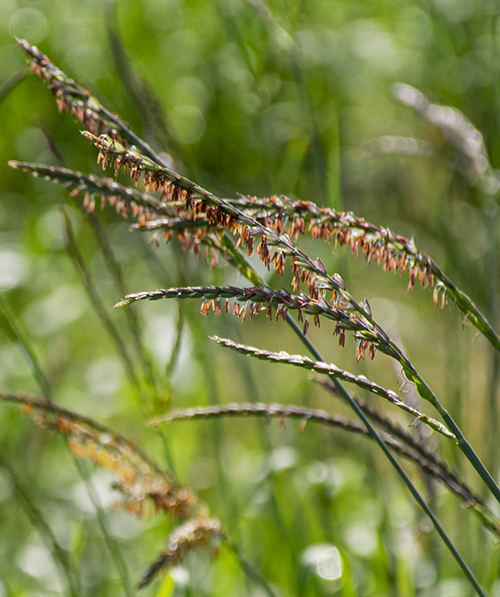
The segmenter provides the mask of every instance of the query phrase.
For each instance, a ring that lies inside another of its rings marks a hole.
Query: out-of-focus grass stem
[[[0,87],[0,102],[8,95],[10,91],[12,91],[19,82],[23,80],[25,76],[29,73],[29,69],[27,67],[23,67],[19,72],[14,75],[8,80]]]
[[[67,552],[61,547],[44,517],[42,513],[33,502],[28,493],[19,480],[17,475],[3,454],[0,449],[0,467],[8,474],[14,490],[16,498],[51,553],[54,560],[61,575],[61,579],[67,581],[67,586],[68,594],[74,597],[81,595],[78,577],[72,567]]]
[[[295,42],[292,36],[281,27],[269,7],[261,0],[247,0],[261,19],[278,51],[287,57],[297,90],[300,103],[304,113],[307,117],[312,158],[323,200],[320,202],[336,208],[338,204],[338,198],[333,194],[334,188],[329,183],[329,176],[327,160],[321,141],[319,127],[317,122],[312,98],[302,64],[300,49]]]
[[[61,209],[68,246],[68,252],[81,277],[90,300],[93,307],[113,342],[118,353],[124,363],[125,373],[136,392],[139,402],[143,404],[144,399],[139,380],[135,371],[135,366],[128,352],[124,342],[110,318],[95,286],[90,273],[79,250],[69,217],[63,208]]]
[[[124,591],[127,597],[134,597],[134,593],[131,583],[126,562],[115,538],[110,534],[106,519],[106,514],[100,502],[98,495],[90,477],[87,467],[71,452],[73,460],[75,466],[79,472],[85,484],[88,496],[94,507],[97,521],[114,564],[119,576]]]
[[[26,334],[21,330],[20,326],[1,293],[0,294],[0,311],[3,316],[4,329],[8,336],[14,336],[13,340],[21,353],[32,370],[32,374],[43,394],[52,400],[53,399],[51,386],[41,366],[37,356]]]

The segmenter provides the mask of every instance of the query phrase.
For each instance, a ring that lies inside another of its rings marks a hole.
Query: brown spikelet
[[[304,323],[303,330],[303,334],[306,335],[309,328],[309,320],[307,316],[306,319]]]
[[[222,530],[220,522],[215,519],[206,519],[196,518],[188,521],[174,531],[170,536],[167,548],[144,574],[138,586],[138,590],[146,587],[156,576],[170,567],[181,564],[191,551],[205,548],[212,540],[216,545],[225,540],[225,536]]]

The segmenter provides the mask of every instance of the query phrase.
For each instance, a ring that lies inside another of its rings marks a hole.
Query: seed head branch
[[[130,211],[133,217],[138,219],[139,223],[146,222],[160,214],[168,214],[167,210],[158,199],[147,193],[142,193],[135,189],[120,184],[109,178],[101,178],[91,174],[85,174],[65,168],[10,160],[9,165],[16,169],[21,169],[25,172],[31,172],[34,177],[42,177],[47,180],[62,184],[71,190],[71,196],[84,195],[83,205],[90,213],[94,210],[96,199],[100,199],[100,208],[104,208],[105,202],[115,206],[117,212],[126,218]]]
[[[150,424],[155,425],[182,420],[210,419],[224,417],[261,416],[266,418],[275,417],[281,420],[285,418],[295,418],[301,420],[303,430],[305,425],[309,421],[328,426],[337,428],[373,439],[365,426],[360,423],[349,421],[342,416],[332,415],[322,410],[312,409],[291,405],[256,403],[246,403],[240,404],[233,404],[191,408],[175,410],[166,415],[152,420]],[[398,438],[404,442],[398,441],[388,433],[384,433],[384,441],[398,454],[414,462],[426,473],[439,480],[461,499],[467,507],[471,507],[484,525],[496,536],[500,539],[500,521],[486,506],[482,498],[474,493],[462,479],[431,451],[422,446],[412,444],[417,441],[406,433]]]
[[[484,192],[490,195],[496,194],[500,189],[500,183],[497,172],[491,167],[483,137],[479,130],[458,110],[450,107],[431,103],[423,93],[410,85],[398,83],[393,88],[395,97],[402,103],[412,108],[435,129],[439,131],[440,135],[456,153],[459,158],[461,169],[471,184],[479,184]]]
[[[148,585],[158,575],[167,568],[181,564],[189,552],[206,547],[209,543],[213,544],[215,548],[222,542],[226,540],[220,521],[216,519],[204,518],[191,519],[179,527],[170,535],[167,549],[158,558],[148,569],[144,574],[137,588],[140,590]]]
[[[345,342],[345,330],[353,332],[358,342],[356,360],[363,358],[367,348],[370,357],[373,358],[379,338],[370,325],[352,309],[341,301],[331,304],[323,297],[313,299],[304,293],[292,294],[283,289],[278,291],[270,288],[257,286],[244,288],[231,286],[223,287],[210,286],[206,287],[181,287],[128,295],[114,307],[122,307],[141,300],[156,300],[172,298],[205,298],[201,310],[205,316],[211,308],[219,315],[222,311],[220,300],[225,298],[225,311],[230,312],[229,299],[234,299],[246,305],[233,305],[232,313],[245,320],[248,312],[251,318],[261,311],[265,311],[270,319],[275,315],[276,320],[280,317],[286,318],[287,310],[294,310],[298,311],[300,321],[304,321],[304,330],[306,334],[309,324],[308,316],[312,315],[315,325],[320,326],[320,316],[335,322],[334,335],[339,335],[339,342],[343,346]]]
[[[408,291],[414,289],[418,279],[422,287],[433,287],[433,299],[436,305],[444,307],[447,298],[452,298],[457,307],[479,331],[484,334],[495,349],[500,350],[500,338],[486,318],[467,294],[460,290],[432,259],[429,255],[417,249],[414,239],[410,239],[396,234],[387,227],[379,227],[356,216],[351,212],[338,212],[332,209],[318,206],[312,202],[289,199],[284,195],[261,198],[248,196],[237,199],[224,199],[228,204],[239,209],[263,225],[274,230],[278,234],[287,234],[296,241],[299,237],[309,232],[313,239],[320,238],[334,245],[335,250],[340,246],[349,245],[353,254],[357,257],[361,252],[368,263],[373,262],[382,266],[384,271],[403,272],[408,269],[409,277]],[[172,220],[168,218],[162,218],[132,227],[143,230],[175,230],[184,227],[181,220]],[[185,219],[186,228],[193,226],[193,220]],[[203,226],[203,222],[199,222],[199,227]]]
[[[18,45],[22,47],[28,56],[32,71],[38,75],[42,81],[48,84],[49,89],[55,97],[59,112],[70,111],[76,120],[80,121],[86,130],[92,133],[99,134],[105,133],[114,138],[120,138],[124,141],[135,145],[140,148],[142,152],[155,162],[164,164],[148,144],[134,134],[129,128],[119,117],[108,110],[88,91],[79,85],[51,62],[49,58],[39,51],[35,46],[31,46],[26,40],[16,38]]]
[[[116,504],[128,512],[143,515],[152,510],[164,512],[176,518],[185,518],[196,512],[196,497],[188,488],[181,485],[170,472],[159,468],[137,445],[90,418],[68,410],[42,399],[37,399],[22,395],[2,392],[0,396],[0,400],[14,402],[22,406],[24,414],[28,415],[42,428],[54,431],[66,438],[71,449],[77,458],[86,459],[115,473],[119,481],[112,486],[122,494],[122,501]]]
[[[242,354],[270,362],[276,362],[288,364],[321,374],[330,376],[355,385],[379,396],[401,409],[415,417],[417,421],[423,422],[442,435],[455,441],[455,436],[443,425],[403,402],[396,393],[368,380],[365,376],[356,376],[333,365],[310,359],[300,355],[291,355],[285,352],[271,352],[236,343],[227,339],[221,339],[214,335],[211,339],[220,344]]]

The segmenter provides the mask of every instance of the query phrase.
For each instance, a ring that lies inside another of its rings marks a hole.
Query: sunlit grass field
[[[413,240],[476,305],[496,330],[500,330],[498,186],[500,161],[500,8],[494,0],[341,2],[336,0],[154,0],[109,2],[61,0],[0,1],[0,392],[50,398],[55,405],[87,417],[131,441],[196,495],[227,538],[213,537],[205,548],[191,550],[139,592],[147,596],[340,596],[459,597],[477,594],[427,517],[373,439],[313,420],[271,415],[182,420],[151,426],[151,419],[182,409],[254,402],[321,410],[359,422],[351,408],[309,372],[286,364],[259,361],[228,350],[208,338],[216,336],[261,349],[312,357],[298,335],[282,319],[269,321],[264,311],[251,319],[204,309],[202,298],[148,301],[113,310],[126,294],[189,286],[253,286],[230,259],[195,256],[174,238],[165,245],[162,231],[130,230],[135,218],[123,219],[109,204],[89,214],[67,188],[8,167],[8,161],[35,162],[113,178],[97,164],[98,150],[79,133],[83,124],[58,108],[46,86],[26,65],[26,56],[13,37],[25,38],[147,142],[163,163],[220,198],[285,196],[354,215]],[[0,400],[0,597],[130,596],[182,521],[151,510],[142,517],[115,506],[122,495],[110,487],[117,477],[109,469],[75,457],[64,434],[39,427],[14,404]],[[432,287],[408,290],[408,272],[395,274],[351,251],[304,235],[296,241],[299,249],[340,276],[356,301],[367,299],[372,314],[432,388],[496,481],[500,471],[499,404],[500,359],[494,347],[449,296],[443,308],[434,304]],[[469,503],[408,459],[396,457],[487,595],[500,595],[498,537],[484,527]],[[348,332],[342,348],[330,320],[315,326],[312,316],[307,337],[327,362],[397,393],[405,403],[440,421],[439,413],[423,401],[396,361],[377,349],[374,359],[356,360],[356,343]],[[500,506],[455,444],[372,393],[347,387],[446,462],[496,516]],[[450,106],[434,121],[403,100],[398,82],[417,88],[433,105]],[[291,289],[292,271],[288,261],[283,276],[252,255],[247,261],[271,289]],[[117,181],[143,193],[142,179],[135,188],[128,173],[119,172]]]

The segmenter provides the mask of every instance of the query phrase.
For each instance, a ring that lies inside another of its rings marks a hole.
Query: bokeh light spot
[[[11,35],[17,37],[27,39],[31,45],[41,42],[46,36],[48,29],[47,22],[43,14],[38,10],[31,8],[24,8],[15,12],[11,18],[9,24],[9,30]]]

